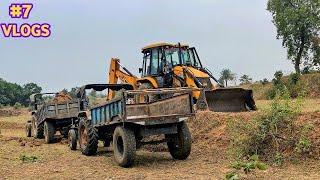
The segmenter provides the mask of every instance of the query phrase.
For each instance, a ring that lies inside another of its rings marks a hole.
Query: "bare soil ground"
[[[193,145],[190,157],[184,161],[173,160],[168,152],[163,152],[163,147],[159,146],[159,152],[151,152],[144,149],[138,151],[137,156],[137,160],[132,168],[121,168],[114,162],[113,157],[112,149],[108,148],[103,148],[101,143],[97,156],[87,157],[82,155],[80,151],[72,151],[68,148],[65,140],[60,140],[55,144],[44,144],[44,140],[37,140],[25,137],[24,124],[30,116],[24,112],[18,116],[0,117],[0,179],[224,179],[227,172],[231,170],[230,166],[231,162],[227,154],[229,140],[229,136],[226,132],[226,121],[231,118],[235,118],[244,121],[253,117],[258,112],[240,113],[228,114],[230,113],[224,113],[200,112],[195,119],[190,119],[188,122],[193,138]],[[265,171],[255,171],[247,175],[243,173],[239,175],[245,179],[320,179],[320,157],[300,160],[295,163],[286,163],[282,168],[271,166]],[[315,128],[312,139],[316,148],[320,147],[320,114],[319,110],[320,104],[320,100],[308,100],[304,111],[299,118],[299,122],[304,123],[311,122]],[[23,156],[33,156],[37,158],[34,162],[24,162],[21,160]],[[264,101],[259,101],[258,106],[263,109],[268,102]],[[157,151],[157,147],[153,150]]]

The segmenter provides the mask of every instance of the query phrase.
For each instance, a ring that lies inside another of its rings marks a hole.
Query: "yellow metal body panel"
[[[140,81],[140,83],[148,81],[154,88],[158,88],[158,85],[156,80],[152,77],[145,77],[137,79],[138,84]]]
[[[201,78],[209,78],[209,75],[201,71],[191,67],[183,66],[175,66],[173,70],[174,74],[181,77],[185,77],[185,80],[188,87],[193,88],[197,88],[197,86],[194,80],[189,74],[184,72],[184,69],[186,69],[193,74],[193,76]],[[197,99],[200,97],[200,91],[193,91],[193,97]]]
[[[132,76],[120,70],[120,60],[116,58],[112,58],[110,63],[109,74],[109,84],[117,84],[119,79],[124,83],[126,83],[132,85],[135,90],[137,87],[137,80],[138,78],[134,76]],[[107,95],[108,100],[112,99],[115,95],[115,92],[111,90],[108,91],[108,97]]]

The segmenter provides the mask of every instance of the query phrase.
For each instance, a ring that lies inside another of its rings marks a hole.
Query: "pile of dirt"
[[[18,116],[22,114],[23,112],[22,110],[18,110],[11,108],[7,108],[5,109],[0,109],[0,117],[5,117],[14,116]]]
[[[21,147],[22,146],[30,146],[28,147],[41,146],[43,143],[44,145],[44,140],[42,139],[29,138],[23,137],[0,137],[0,140],[4,142],[15,141],[19,143]]]
[[[71,101],[72,99],[72,97],[68,94],[62,91],[58,93],[57,93],[53,100],[53,102],[58,103],[62,102]]]

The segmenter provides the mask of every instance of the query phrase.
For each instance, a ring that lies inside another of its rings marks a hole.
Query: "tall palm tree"
[[[222,83],[225,84],[226,88],[228,85],[228,81],[231,81],[235,79],[235,74],[232,73],[230,69],[223,69],[220,74],[220,81],[224,82]]]

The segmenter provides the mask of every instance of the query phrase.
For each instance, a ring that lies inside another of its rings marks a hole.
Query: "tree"
[[[19,102],[24,105],[28,105],[29,103],[29,99],[30,95],[36,93],[40,93],[42,90],[42,88],[35,83],[28,83],[24,85],[23,86],[23,100],[22,98]]]
[[[36,93],[41,92],[42,88],[37,85],[38,84],[33,83],[29,83],[22,86],[19,85],[15,83],[11,83],[4,80],[0,78],[0,104],[5,105],[9,105],[13,106],[14,104],[19,103],[26,106],[26,104],[27,106],[29,101],[29,97],[32,93]]]
[[[260,83],[263,85],[265,85],[269,83],[268,79],[266,78],[262,79],[264,80],[260,80]]]
[[[24,85],[23,84],[23,88],[25,92],[25,93],[30,94],[30,95],[34,93],[40,93],[42,90],[42,88],[36,84],[34,83],[29,83]]]
[[[97,92],[95,90],[91,90],[91,93],[90,91],[89,96],[96,98],[97,96]]]
[[[222,83],[220,84],[225,84],[226,88],[228,85],[228,81],[231,81],[235,79],[235,74],[232,73],[230,69],[223,69],[220,74],[220,79],[218,80]]]
[[[69,91],[69,95],[73,98],[76,98],[77,96],[77,94],[79,87],[74,87],[76,88],[71,88],[70,93]]]
[[[288,59],[292,61],[294,65],[296,73],[300,73],[300,65],[307,62],[311,61],[315,66],[320,65],[320,49],[318,41],[319,34],[320,28],[320,0],[268,0],[267,10],[271,12],[273,17],[273,22],[277,29],[277,38],[282,40],[282,45],[287,48],[287,53]]]
[[[281,71],[276,71],[274,75],[274,79],[272,80],[274,84],[275,85],[283,83],[282,82],[283,72]]]
[[[241,85],[246,84],[250,84],[252,82],[252,78],[251,78],[247,75],[245,74],[241,76],[239,80]]]

